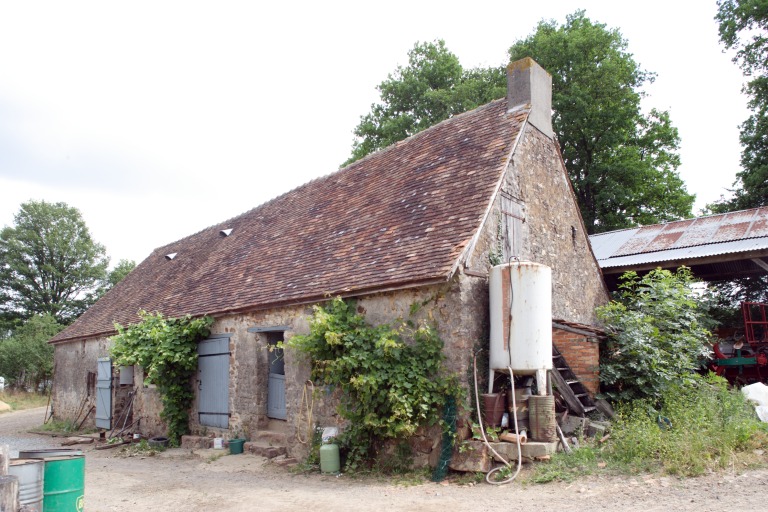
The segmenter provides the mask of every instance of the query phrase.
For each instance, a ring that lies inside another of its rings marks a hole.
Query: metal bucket
[[[46,512],[83,512],[84,505],[85,457],[81,455],[77,456],[51,457],[45,459],[44,482],[44,492],[43,507]]]
[[[534,441],[547,442],[557,442],[557,427],[555,411],[554,396],[550,395],[542,396],[533,395],[528,398],[529,409],[530,436]]]
[[[506,395],[499,393],[494,393],[490,394],[482,394],[481,397],[483,408],[483,420],[486,426],[493,427],[497,427],[501,424],[506,402]]]
[[[17,476],[19,484],[18,487],[19,504],[30,512],[42,512],[43,506],[44,461],[36,459],[11,459],[9,466],[9,475]]]

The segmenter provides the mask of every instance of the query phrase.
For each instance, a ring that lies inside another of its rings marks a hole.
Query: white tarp
[[[748,400],[749,400],[756,404],[755,410],[760,420],[764,422],[768,422],[768,386],[759,382],[742,387],[742,391]]]

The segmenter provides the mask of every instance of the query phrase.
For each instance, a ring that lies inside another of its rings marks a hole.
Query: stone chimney
[[[550,137],[554,136],[551,120],[552,110],[552,76],[529,56],[520,60],[510,63],[507,68],[507,81],[508,87],[507,91],[508,111],[512,111],[521,108],[531,108],[528,122]]]

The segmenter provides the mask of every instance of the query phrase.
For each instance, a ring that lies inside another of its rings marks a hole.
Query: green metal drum
[[[48,512],[83,512],[84,505],[85,457],[81,456],[45,457],[43,500],[43,511]]]

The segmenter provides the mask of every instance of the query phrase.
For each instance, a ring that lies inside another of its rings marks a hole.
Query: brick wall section
[[[555,346],[565,358],[571,369],[593,396],[599,389],[599,345],[597,339],[581,334],[558,328],[553,328],[552,338]]]

